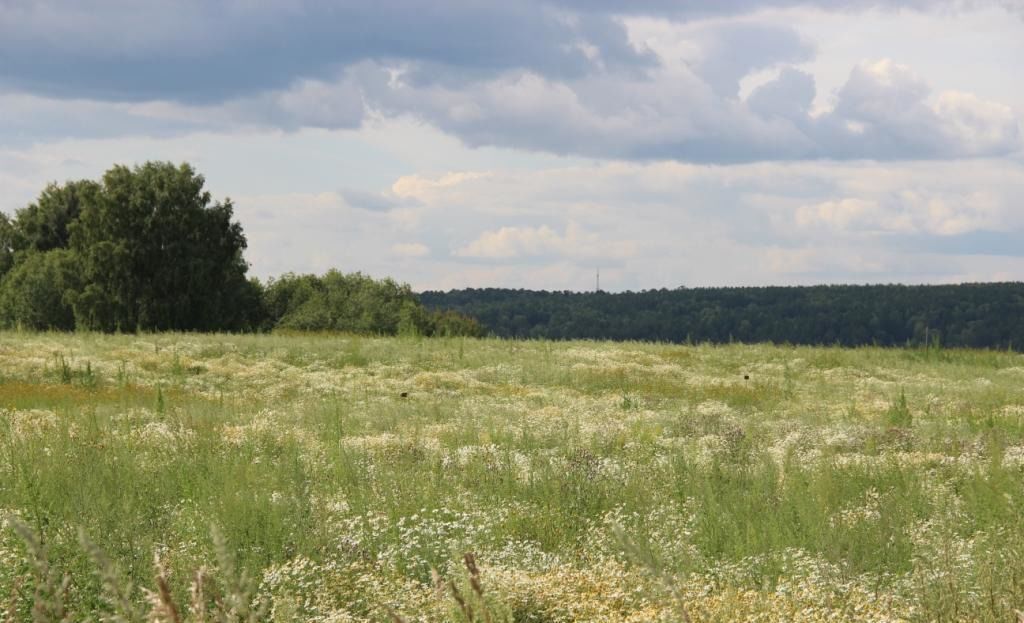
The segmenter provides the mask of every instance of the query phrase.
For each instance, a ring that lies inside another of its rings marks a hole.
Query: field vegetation
[[[155,334],[0,334],[0,620],[299,621],[1013,621],[1024,596],[1024,355],[993,351],[522,341],[456,338]]]

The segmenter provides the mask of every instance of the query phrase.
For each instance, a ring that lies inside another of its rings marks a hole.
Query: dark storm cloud
[[[471,0],[378,0],[374,2],[299,0],[252,3],[241,0],[156,0],[148,3],[123,0],[0,0],[0,88],[51,96],[127,101],[163,99],[186,102],[214,102],[285,87],[300,78],[327,78],[346,66],[362,60],[404,60],[457,67],[471,75],[522,68],[550,77],[578,77],[599,67],[634,68],[651,66],[653,57],[632,47],[616,14],[657,15],[678,19],[737,14],[770,7],[812,6],[832,10],[853,10],[877,7],[926,9],[944,5],[985,4],[982,0],[763,0],[711,0],[688,2],[672,0],[522,0],[514,2],[482,2]],[[990,0],[1010,6],[1016,0]],[[599,59],[586,52],[588,48],[599,52]]]
[[[553,4],[569,9],[581,11],[608,12],[638,15],[662,15],[679,19],[734,15],[766,9],[802,7],[811,7],[829,11],[859,11],[871,9],[900,9],[923,10],[948,7],[1003,6],[1010,8],[1016,5],[1017,0],[701,0],[695,1],[673,0],[633,0],[627,3],[616,0],[549,0]]]
[[[438,86],[394,85],[367,77],[363,82],[369,101],[392,114],[412,114],[473,146],[501,146],[554,153],[637,160],[670,160],[723,163],[827,158],[884,160],[995,157],[1011,154],[1022,148],[1019,120],[1012,109],[965,94],[935,94],[910,69],[888,60],[858,64],[836,96],[833,110],[813,116],[809,107],[817,91],[812,76],[785,65],[777,78],[755,89],[745,101],[721,92],[734,90],[735,75],[719,85],[707,82],[700,68],[678,67],[657,72],[653,76],[631,79],[618,76],[595,76],[567,82],[557,82],[530,75],[515,75],[454,89]],[[769,67],[792,52],[785,37],[770,37],[763,40],[784,42],[777,49],[767,45],[760,47],[761,62]],[[750,66],[735,58],[729,62]]]
[[[691,1],[525,0],[514,2],[386,0],[366,1],[129,0],[0,0],[0,144],[21,144],[65,135],[81,137],[249,129],[358,128],[369,114],[387,118],[414,117],[457,137],[467,144],[606,158],[727,163],[782,159],[934,159],[1005,155],[1021,149],[1019,120],[1012,109],[967,95],[937,96],[907,68],[888,61],[860,64],[833,97],[833,110],[811,114],[817,91],[812,76],[794,66],[814,59],[815,47],[804,32],[756,15],[693,22],[680,27],[687,52],[652,50],[630,38],[620,14],[659,16],[679,22],[709,16],[730,16],[763,8],[802,6],[851,11],[875,7],[919,9],[979,5],[984,2],[904,0],[761,0]],[[778,76],[741,99],[741,80],[760,70],[778,71]]]
[[[651,59],[629,47],[623,28],[608,16],[591,14],[578,19],[534,2],[504,2],[385,0],[370,2],[282,2],[260,3],[184,0],[137,3],[120,0],[71,1],[61,0],[4,0],[0,5],[0,87],[54,96],[117,100],[161,99],[192,102],[209,102],[285,87],[299,78],[327,78],[348,64],[367,59],[405,59],[459,67],[469,71],[490,72],[521,68],[556,77],[579,76],[594,66],[581,46],[586,44],[600,50],[607,63],[630,66],[648,64]]]

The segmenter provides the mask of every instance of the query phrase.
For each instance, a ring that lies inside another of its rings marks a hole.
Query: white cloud
[[[460,188],[467,182],[478,180],[484,180],[491,176],[490,172],[472,171],[448,173],[436,178],[431,178],[417,175],[400,177],[392,186],[391,191],[399,197],[406,199],[418,199],[424,201],[428,201],[442,194],[448,195]]]
[[[888,218],[883,209],[875,201],[852,198],[827,201],[807,206],[802,206],[795,212],[795,222],[799,227],[810,228],[822,225],[837,231],[866,228],[873,229],[877,227],[884,231],[911,231],[910,224],[899,218]]]
[[[1008,106],[982,100],[974,95],[958,93],[941,94],[935,103],[930,102],[931,89],[909,68],[886,58],[877,61],[863,62],[853,69],[848,80],[839,91],[834,109],[814,121],[831,143],[835,153],[856,157],[891,159],[896,158],[958,158],[1011,154],[1022,146],[1016,118]]]
[[[503,227],[496,230],[483,232],[480,236],[467,245],[456,250],[453,254],[459,257],[498,259],[518,258],[524,256],[541,256],[560,253],[567,245],[567,240],[545,225],[537,228]]]
[[[430,254],[430,249],[426,245],[419,243],[396,243],[391,246],[391,252],[400,257],[417,258],[425,257]]]
[[[948,91],[939,95],[935,107],[936,114],[945,121],[946,131],[970,153],[976,154],[997,153],[1011,153],[1021,146],[1021,138],[1022,132],[1019,120],[1011,107],[1003,104],[983,100],[974,94],[955,91]]]
[[[593,261],[601,259],[621,260],[635,255],[638,245],[635,241],[604,238],[598,234],[584,230],[577,222],[569,221],[562,235],[546,225],[535,227],[523,227],[507,226],[481,233],[476,239],[454,251],[453,255],[457,257],[495,260],[560,257],[586,261]]]
[[[856,281],[942,281],[1008,274],[1024,277],[1018,238],[1024,237],[1024,214],[1018,204],[1024,193],[1024,162],[1002,159],[904,163],[836,162],[822,161],[709,166],[669,162],[554,163],[536,168],[506,166],[488,158],[486,170],[461,169],[431,174],[404,175],[369,183],[357,157],[368,149],[371,134],[360,132],[351,157],[305,164],[302,153],[327,153],[345,134],[318,132],[251,138],[239,143],[212,136],[169,141],[67,142],[23,152],[0,152],[0,182],[6,190],[20,188],[6,183],[22,179],[27,201],[53,177],[97,177],[114,155],[189,157],[192,150],[206,158],[198,163],[215,197],[231,196],[249,240],[247,256],[256,274],[264,277],[290,271],[357,270],[410,282],[416,287],[502,286],[586,289],[592,287],[594,270],[600,267],[603,287],[613,290],[686,285],[744,285]],[[452,151],[445,161],[470,166],[485,155]],[[359,193],[388,204],[378,211],[357,207]],[[280,177],[291,166],[298,166],[310,178]],[[424,153],[435,153],[429,140],[420,146]],[[332,190],[340,185],[358,192]]]
[[[29,202],[48,181],[98,176],[111,165],[155,159],[193,162],[216,197],[231,196],[248,235],[254,272],[264,277],[286,271],[359,270],[409,281],[417,287],[497,286],[591,288],[597,266],[607,288],[840,281],[953,281],[959,277],[1024,276],[1017,236],[1024,236],[1022,134],[1024,95],[1017,60],[1024,57],[1024,23],[995,8],[969,13],[925,11],[926,1],[756,0],[708,4],[645,0],[630,5],[633,16],[608,17],[610,2],[557,0],[561,8],[536,20],[538,4],[506,7],[522,31],[507,30],[485,60],[459,56],[464,36],[442,51],[417,47],[431,37],[386,41],[390,53],[361,53],[306,68],[292,55],[264,75],[236,75],[222,94],[147,92],[144,84],[124,98],[65,92],[0,79],[0,208],[8,212]],[[524,43],[535,29],[553,24],[546,43],[571,35],[568,48],[554,58]],[[138,34],[130,42],[98,42],[145,56],[168,42]],[[82,23],[55,10],[54,48],[64,32],[70,48]],[[191,32],[198,61],[222,58],[203,47],[214,40],[205,32]],[[19,3],[44,25],[57,2]],[[135,23],[131,10],[95,27],[98,33]],[[115,88],[133,88],[132,75],[108,75]],[[263,49],[234,30],[224,39]],[[878,5],[915,7],[922,12],[873,10]],[[202,14],[206,9],[193,1],[180,14]],[[291,10],[277,2],[269,15]],[[415,27],[415,15],[399,25]]]
[[[796,213],[795,220],[798,226],[810,229],[823,226],[835,232],[855,233],[922,234],[941,236],[949,236],[969,233],[974,231],[998,229],[1000,225],[999,217],[992,204],[976,194],[964,197],[927,195],[910,189],[893,193],[888,199],[888,205],[881,205],[875,200],[866,200],[850,198],[801,207]]]
[[[983,230],[996,231],[1011,225],[1008,219],[1011,206],[1005,197],[986,191],[976,191],[963,194],[949,193],[936,193],[911,189],[893,190],[874,199],[847,198],[798,207],[793,218],[798,227],[810,230],[823,227],[838,233],[856,233],[923,234],[937,236],[954,236]]]
[[[1024,193],[1024,165],[989,160],[897,165],[816,163],[760,164],[708,167],[665,162],[642,165],[620,163],[529,172],[493,171],[484,176],[447,177],[441,193],[425,179],[417,183],[433,193],[422,205],[425,233],[457,244],[443,281],[447,287],[462,276],[479,275],[481,270],[458,262],[480,261],[508,267],[575,266],[574,279],[584,280],[551,287],[585,287],[597,266],[610,288],[713,284],[812,283],[822,281],[952,281],[973,265],[992,265],[986,256],[1003,256],[1009,267],[1021,265],[1007,232],[1024,232],[1024,214],[1017,209],[1017,193]],[[505,203],[538,207],[518,213],[533,224],[492,225],[515,214]],[[443,215],[465,225],[454,232],[429,225]],[[521,281],[495,269],[508,286]]]

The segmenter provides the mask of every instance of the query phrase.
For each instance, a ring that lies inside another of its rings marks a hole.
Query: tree
[[[428,312],[429,330],[430,335],[443,337],[456,336],[483,337],[486,332],[476,319],[451,310],[435,311]]]
[[[268,316],[267,328],[301,331],[333,331],[365,334],[402,335],[482,335],[484,331],[476,321],[454,312],[434,313],[426,310],[407,284],[400,284],[390,279],[378,280],[360,273],[345,274],[333,269],[321,276],[286,274],[277,279],[271,279],[265,288],[264,307]]]
[[[16,227],[20,236],[18,249],[33,250],[43,252],[69,246],[70,225],[77,220],[84,204],[94,201],[101,188],[98,183],[88,180],[66,182],[63,186],[52,182],[45,188],[35,202],[16,212]]]
[[[15,260],[15,254],[17,243],[17,233],[14,226],[5,214],[0,211],[0,281],[10,271],[14,264]]]
[[[926,344],[939,337],[943,346],[968,347],[1020,348],[1024,338],[1024,282],[926,286],[832,286],[740,288],[701,288],[619,293],[582,293],[487,289],[421,293],[419,298],[428,310],[456,310],[477,319],[488,332],[504,337],[540,337],[554,339],[627,339],[725,342],[733,339],[806,344],[885,345]]]
[[[107,171],[100,182],[85,180],[48,185],[33,204],[17,211],[13,220],[0,212],[0,327],[113,331],[242,331],[284,329],[382,334],[481,334],[480,325],[462,315],[428,313],[408,286],[389,279],[377,280],[360,273],[344,274],[334,269],[321,276],[288,274],[263,286],[257,278],[247,278],[248,265],[242,256],[247,244],[240,224],[233,220],[233,205],[229,199],[214,203],[202,177],[186,164],[151,162],[136,167],[116,166]]]
[[[38,330],[72,330],[75,326],[73,313],[65,295],[73,285],[75,261],[71,253],[64,249],[55,249],[44,253],[32,251],[27,253],[18,263],[0,282],[0,327]]]
[[[274,327],[293,330],[337,331],[370,334],[425,333],[428,327],[428,318],[407,284],[399,284],[390,279],[376,280],[360,273],[345,274],[333,269],[321,276],[286,274],[279,279],[269,281],[266,291],[266,308],[271,316]]]
[[[95,193],[84,195],[78,218],[69,225],[70,245],[79,260],[83,286],[70,297],[78,327],[97,330],[241,330],[253,328],[259,320],[247,306],[260,298],[254,283],[246,279],[247,266],[242,255],[247,243],[240,225],[232,220],[234,210],[230,200],[211,204],[211,194],[203,189],[205,180],[186,164],[150,162],[134,168],[117,166],[107,171]]]
[[[294,330],[315,330],[322,331],[330,329],[332,324],[324,293],[324,287],[319,277],[312,275],[298,275],[288,273],[277,279],[269,279],[264,292],[264,306],[269,317],[267,328],[278,328]]]

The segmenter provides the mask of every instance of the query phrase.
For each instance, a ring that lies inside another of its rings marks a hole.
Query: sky
[[[485,287],[592,290],[598,268],[604,290],[837,283],[941,283],[1024,279],[1024,0],[376,0],[372,2],[292,0],[0,0],[0,210],[10,214],[32,202],[48,182],[100,177],[110,166],[155,160],[192,163],[216,199],[230,198],[247,236],[251,273],[263,278],[290,272],[357,271],[410,283],[415,290]]]

